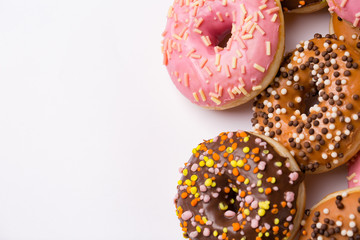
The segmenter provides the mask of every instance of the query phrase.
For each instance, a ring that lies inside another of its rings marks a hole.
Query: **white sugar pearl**
[[[287,93],[287,89],[283,88],[282,90],[281,88],[281,93],[282,95],[286,95]]]
[[[327,215],[328,213],[329,215],[329,211],[330,212],[328,208],[324,208],[326,209],[323,209],[323,213]]]
[[[340,35],[342,36],[339,36],[339,40],[344,41],[345,37],[344,39],[344,36]]]
[[[325,153],[323,153],[322,156],[323,159],[327,159],[328,157],[329,156]]]
[[[333,50],[336,50],[338,48],[337,44],[334,44],[331,46]]]
[[[292,82],[288,80],[287,83],[286,81],[287,86],[291,86],[292,84]]]

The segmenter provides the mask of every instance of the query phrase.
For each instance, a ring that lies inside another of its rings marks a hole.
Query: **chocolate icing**
[[[182,171],[182,177],[178,186],[178,194],[175,200],[177,211],[185,237],[189,237],[193,240],[218,239],[219,235],[225,239],[263,239],[282,239],[290,236],[297,208],[296,201],[300,184],[303,180],[303,174],[299,172],[294,172],[289,169],[290,164],[287,159],[279,155],[273,147],[262,139],[247,132],[221,133],[218,137],[199,144],[193,151],[193,155]],[[211,182],[217,186],[208,186]],[[241,220],[239,216],[246,216]]]

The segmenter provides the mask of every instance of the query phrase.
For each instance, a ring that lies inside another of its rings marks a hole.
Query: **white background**
[[[173,204],[179,167],[190,157],[192,148],[204,139],[212,138],[222,131],[250,129],[251,103],[231,110],[219,112],[202,109],[188,102],[174,87],[163,64],[160,49],[161,34],[165,27],[167,10],[173,0],[112,0],[64,0],[60,1],[40,0],[0,0],[0,240],[41,240],[74,239],[138,240],[143,239],[160,240],[183,239]],[[325,10],[316,14],[287,16],[287,50],[294,48],[297,42],[311,38],[315,32],[327,33],[329,15]],[[346,187],[346,168],[343,167],[328,174],[307,178],[309,207],[328,193]]]

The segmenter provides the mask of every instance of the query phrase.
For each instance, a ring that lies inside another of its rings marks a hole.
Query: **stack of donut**
[[[360,95],[358,79],[360,79],[360,4],[355,0],[255,0],[175,0],[168,12],[168,21],[163,36],[162,47],[163,61],[176,88],[192,102],[202,107],[215,110],[223,110],[243,104],[254,99],[252,124],[254,132],[241,131],[221,133],[217,137],[203,142],[193,149],[191,158],[182,169],[175,199],[176,211],[184,237],[193,240],[219,239],[228,240],[294,239],[300,229],[300,240],[317,239],[360,239],[360,159],[360,133]],[[316,11],[328,5],[331,14],[330,33],[325,36],[316,33],[313,39],[300,42],[293,51],[284,57],[284,21],[283,12],[307,13]],[[305,210],[305,196],[304,177],[308,174],[327,172],[349,161],[349,189],[331,194],[309,210]]]

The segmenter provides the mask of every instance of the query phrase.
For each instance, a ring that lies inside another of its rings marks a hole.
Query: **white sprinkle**
[[[350,123],[351,121],[352,120],[348,117],[346,117],[345,120],[346,123]]]
[[[341,232],[342,237],[343,236],[346,236],[347,232],[344,228]]]
[[[348,82],[344,79],[342,81],[341,79],[341,84],[344,85]]]
[[[332,138],[332,134],[331,133],[327,133],[326,136],[327,139],[331,139]]]
[[[295,82],[298,82],[300,78],[299,77],[298,75],[295,75],[293,79]]]
[[[329,156],[325,153],[323,153],[322,156],[323,159],[327,159],[328,157]]]
[[[333,163],[336,165],[340,162],[336,159],[332,161],[334,162]]]
[[[330,124],[329,127],[330,131],[331,130],[335,129],[335,124]]]
[[[323,209],[323,213],[327,215],[328,213],[329,215],[329,211],[330,212],[328,208],[324,208],[326,209]]]
[[[332,158],[336,158],[337,157],[337,153],[336,152],[332,152],[331,155]]]
[[[350,53],[347,51],[343,54],[348,57],[350,56]]]
[[[344,36],[340,35],[342,36],[339,36],[339,40],[344,41],[345,37],[344,39]]]
[[[292,84],[292,82],[288,80],[287,83],[286,81],[287,86],[291,86]]]
[[[299,96],[295,98],[295,101],[298,103],[300,103],[302,100],[303,99]]]
[[[341,131],[339,130],[337,130],[336,133],[337,136],[340,136],[341,135]]]
[[[309,138],[310,141],[314,141],[315,140],[315,136],[313,135],[312,134]]]
[[[354,214],[350,214],[349,217],[352,221],[353,220],[355,219],[355,215]]]
[[[281,93],[282,95],[286,95],[287,93],[287,91],[284,87],[282,90],[281,88]]]
[[[341,139],[339,136],[337,136],[333,139],[335,139],[335,141],[339,142]]]
[[[329,144],[328,148],[330,149],[328,150],[334,150],[334,145],[333,144]]]
[[[330,60],[331,64],[334,64],[332,65],[336,64],[336,60],[335,59],[332,59]]]
[[[319,229],[321,229],[322,224],[320,223],[322,222],[318,222],[317,224],[316,222],[316,227]]]
[[[336,221],[336,225],[340,227],[342,226],[342,221]]]
[[[356,34],[353,34],[352,37],[352,39],[356,39],[357,38]]]
[[[348,196],[348,193],[347,192],[343,192],[342,195],[343,199],[344,198]]]
[[[350,131],[347,129],[343,132],[347,135],[350,135]]]
[[[338,48],[337,44],[333,44],[332,47],[333,50],[336,50]]]
[[[353,235],[353,231],[352,230],[348,230],[347,232],[347,236],[350,237],[354,236]]]
[[[349,226],[350,227],[352,228],[356,226],[356,223],[354,221],[350,221]]]
[[[352,116],[353,120],[358,120],[358,115],[357,114],[353,114]]]

